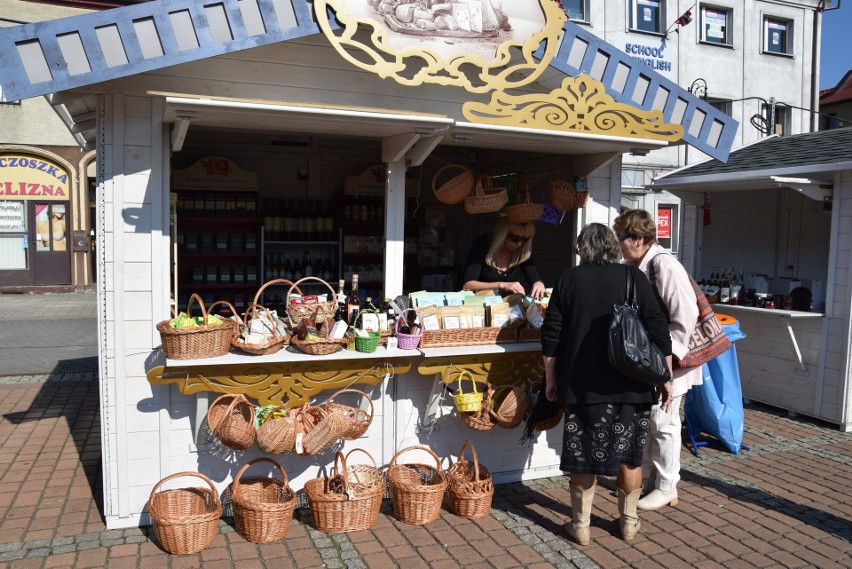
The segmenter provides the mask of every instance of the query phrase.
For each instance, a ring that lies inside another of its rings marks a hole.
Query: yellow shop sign
[[[69,200],[69,173],[54,162],[38,157],[15,154],[1,154],[0,159],[0,199],[6,198],[48,200]]]

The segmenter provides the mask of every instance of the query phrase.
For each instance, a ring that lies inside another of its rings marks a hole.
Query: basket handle
[[[231,494],[232,499],[237,495],[240,487],[240,479],[246,470],[254,464],[262,462],[267,462],[277,467],[282,477],[285,488],[289,486],[289,480],[282,466],[275,461],[269,458],[263,457],[259,457],[248,462],[242,467],[234,478],[233,482],[233,486]]]
[[[232,315],[239,317],[237,311],[233,305],[229,302],[225,300],[219,300],[210,305],[207,309],[208,316],[212,315],[214,307],[221,305],[227,306],[231,311]],[[205,324],[208,322],[205,318]]]
[[[440,473],[442,470],[441,459],[430,449],[428,447],[417,445],[413,445],[400,450],[393,456],[388,466],[389,468],[394,465],[399,456],[409,451],[414,450],[422,450],[426,452],[432,456],[435,460],[437,465],[437,469]]]
[[[170,480],[181,477],[194,477],[199,478],[206,482],[210,488],[214,499],[217,504],[219,503],[219,497],[217,489],[211,480],[207,477],[199,472],[187,471],[178,472],[161,479],[152,489],[148,503],[150,504],[158,490],[164,483]]]
[[[423,319],[421,314],[418,309],[412,308],[408,308],[403,310],[397,318],[395,322],[395,331],[398,335],[399,331],[399,324],[402,319],[403,321],[403,316],[406,312],[413,311],[420,320],[422,327]]]
[[[209,425],[214,435],[219,436],[218,430],[224,422],[224,418],[229,416],[234,409],[238,404],[243,403],[247,404],[251,407],[249,402],[246,397],[242,394],[231,394],[232,400],[223,416],[223,421],[214,426],[215,425]],[[253,411],[251,415],[254,415]]]
[[[474,465],[475,481],[480,482],[478,455],[472,442],[469,439],[464,441],[459,454],[459,461],[463,463],[467,461],[464,458],[464,452],[466,447],[470,449],[473,460]]]
[[[260,299],[262,299],[262,295],[264,290],[270,286],[279,284],[291,286],[291,291],[294,284],[291,280],[280,278],[269,281],[263,284],[256,293],[252,304],[258,304]],[[296,290],[300,295],[304,293],[296,286]]]
[[[334,475],[341,475],[344,491],[347,496],[349,495],[348,472],[346,461],[346,458],[341,451],[337,451],[335,455],[334,470]],[[338,469],[338,461],[341,465],[342,468]]]
[[[352,328],[355,328],[358,320],[363,313],[374,313],[378,314],[378,310],[372,309],[361,309],[356,315],[351,325]]]
[[[339,390],[333,394],[326,400],[326,404],[331,402],[337,395],[348,392],[353,393],[360,395],[369,402],[370,406],[370,416],[372,417],[374,414],[374,405],[370,396],[366,393],[359,390],[350,388],[349,388]]]
[[[278,331],[278,326],[270,311],[262,305],[254,303],[245,311],[243,322],[244,329],[249,327],[249,320],[248,318],[250,310],[252,315],[252,319],[257,318],[257,308],[261,309],[266,312],[266,317],[271,325],[274,338],[280,338],[280,334]]]
[[[299,284],[310,280],[318,281],[323,284],[327,287],[331,294],[329,301],[335,300],[335,292],[331,286],[325,281],[317,277],[310,276],[308,277],[304,277],[293,283],[288,291],[286,301],[288,308],[290,304],[290,295],[294,289],[298,291],[302,294],[298,287]],[[277,279],[275,280],[290,282],[285,279]]]
[[[462,173],[471,171],[468,168],[461,164],[455,163],[450,163],[440,168],[433,176],[432,182],[432,186],[433,192],[437,193],[438,189],[436,186],[436,182],[442,173],[452,168],[457,168],[462,170]]]
[[[344,458],[348,461],[350,455],[355,452],[360,452],[364,454],[369,458],[372,463],[373,467],[378,468],[378,466],[375,460],[369,452],[362,448],[354,448],[347,453]]]
[[[193,293],[190,297],[187,304],[186,312],[187,316],[191,316],[192,312],[191,310],[194,302],[197,301],[202,313],[203,320],[206,324],[208,314],[206,308],[202,299],[197,293]]]
[[[465,376],[469,376],[469,380],[472,384],[474,393],[478,393],[475,379],[471,373],[467,369],[460,372],[458,379],[459,394],[463,394],[462,387],[462,383],[461,385],[462,380]]]

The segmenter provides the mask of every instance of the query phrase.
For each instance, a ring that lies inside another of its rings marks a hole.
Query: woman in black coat
[[[585,546],[590,540],[590,515],[597,475],[617,476],[621,534],[626,541],[632,540],[640,526],[636,508],[641,490],[641,469],[651,407],[660,399],[665,410],[671,399],[671,384],[655,389],[633,381],[616,370],[608,360],[608,331],[614,305],[624,303],[628,277],[633,273],[640,315],[652,341],[662,349],[671,369],[671,343],[667,323],[649,283],[638,269],[620,263],[621,248],[613,232],[605,225],[593,223],[583,228],[578,238],[577,252],[581,264],[563,272],[557,281],[548,306],[542,330],[542,350],[545,366],[547,399],[561,403],[565,409],[565,427],[560,469],[569,472],[573,521],[565,527],[578,543]]]

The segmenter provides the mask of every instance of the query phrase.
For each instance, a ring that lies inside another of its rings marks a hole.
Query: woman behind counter
[[[545,288],[531,257],[532,239],[535,234],[535,223],[513,224],[504,217],[497,222],[490,238],[485,233],[475,239],[469,252],[463,276],[463,289],[474,291],[490,289],[498,289],[503,297],[517,292],[538,299],[544,296]]]
[[[665,318],[648,282],[637,269],[620,263],[621,251],[615,236],[604,224],[592,223],[583,228],[578,238],[577,252],[581,264],[563,272],[557,281],[545,316],[541,338],[544,360],[547,399],[561,404],[565,409],[563,440],[560,469],[570,473],[569,487],[573,521],[565,525],[566,530],[581,546],[590,543],[590,515],[595,492],[597,475],[617,476],[620,529],[624,541],[632,541],[640,527],[636,506],[642,489],[642,463],[652,405],[659,399],[661,408],[666,409],[670,401],[671,385],[666,384],[655,389],[636,382],[618,372],[609,362],[607,339],[613,306],[625,302],[628,277],[633,275],[640,316],[652,340],[663,352],[671,369],[671,342]]]

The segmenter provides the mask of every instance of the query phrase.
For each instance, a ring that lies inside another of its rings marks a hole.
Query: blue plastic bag
[[[740,377],[736,354],[736,346],[732,345],[726,352],[702,366],[703,384],[691,388],[687,393],[684,405],[684,413],[693,436],[697,437],[702,432],[713,436],[734,454],[738,454],[741,446],[744,428],[744,415]],[[747,336],[739,329],[739,323],[734,323],[721,326],[732,343]]]

